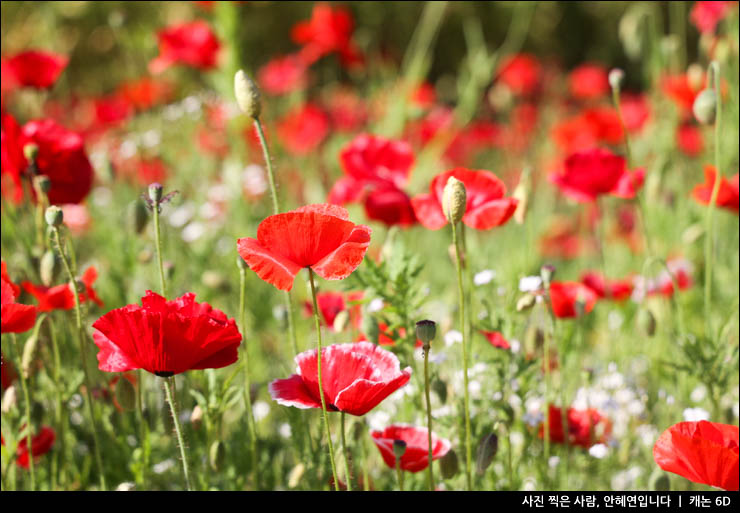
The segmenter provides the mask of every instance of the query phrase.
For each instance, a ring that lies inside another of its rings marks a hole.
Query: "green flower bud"
[[[242,270],[246,270],[249,269],[248,265],[244,259],[239,255],[237,255],[236,260],[236,264],[238,268]]]
[[[350,318],[349,312],[346,310],[341,310],[335,317],[333,324],[333,328],[335,332],[342,332],[346,326]]]
[[[143,202],[139,200],[137,200],[129,204],[127,215],[128,214],[129,225],[133,232],[139,234],[143,231],[147,224],[149,217],[147,212],[147,208]]]
[[[545,288],[549,289],[549,287],[556,270],[554,266],[550,265],[546,265],[541,268],[540,272],[540,276],[545,287]]]
[[[159,183],[156,182],[149,185],[148,190],[148,195],[150,200],[156,205],[159,203],[162,198],[163,194],[163,186]]]
[[[298,486],[305,472],[306,468],[303,463],[299,463],[290,471],[288,479],[288,487],[292,489]]]
[[[196,430],[200,428],[204,414],[202,409],[200,405],[196,405],[193,409],[191,413],[190,420],[192,427]]]
[[[704,89],[696,97],[693,104],[693,113],[698,121],[703,124],[713,124],[716,118],[717,106],[717,95],[713,89]]]
[[[516,307],[517,313],[531,308],[535,305],[536,301],[536,297],[531,293],[527,293],[521,297],[517,302]]]
[[[457,455],[454,450],[450,449],[439,461],[439,465],[441,474],[444,479],[451,479],[458,473],[459,469],[459,461]]]
[[[39,147],[34,143],[28,143],[23,146],[23,152],[24,156],[29,163],[30,164],[36,161],[39,151]]]
[[[260,99],[261,95],[259,89],[247,74],[243,70],[239,70],[235,75],[234,82],[234,86],[237,103],[242,112],[254,119],[258,118],[261,112],[261,103]]]
[[[21,362],[21,370],[25,378],[28,379],[30,375],[30,370],[35,357],[38,344],[38,331],[36,328],[27,340],[24,346]]]
[[[461,221],[466,211],[466,188],[462,182],[451,176],[448,180],[443,192],[442,203],[442,208],[446,218],[450,223],[455,224]]]
[[[51,182],[48,176],[44,175],[38,175],[33,178],[33,182],[35,190],[40,194],[48,194],[51,187]]]
[[[498,450],[498,436],[494,433],[490,433],[483,438],[480,443],[477,450],[476,465],[476,472],[480,475],[484,474],[485,470],[490,466]]]
[[[118,404],[126,411],[131,411],[135,409],[136,405],[136,391],[134,385],[127,379],[125,377],[121,376],[116,384],[115,393]]]
[[[50,286],[53,281],[56,260],[54,252],[51,250],[47,250],[43,255],[40,261],[39,267],[40,275],[42,283],[46,286]]]
[[[45,212],[45,217],[46,221],[49,226],[58,227],[62,225],[63,221],[63,211],[57,206],[54,205],[47,208]]]
[[[210,448],[209,453],[209,463],[212,470],[216,471],[220,470],[223,466],[225,460],[226,454],[225,446],[223,442],[219,440],[213,442]]]
[[[436,332],[436,322],[429,320],[423,320],[416,323],[416,334],[417,338],[423,342],[425,349],[428,349],[431,341],[435,338]]]
[[[640,330],[648,336],[651,337],[655,334],[657,323],[655,318],[653,314],[650,309],[645,308],[641,308],[638,312],[637,317],[637,324]]]

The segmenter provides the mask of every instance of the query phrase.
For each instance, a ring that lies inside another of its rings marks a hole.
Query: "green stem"
[[[168,295],[167,292],[163,263],[160,223],[160,207],[158,203],[155,203],[152,208],[153,216],[153,221],[155,233],[155,242],[156,248],[161,292],[166,299]]]
[[[137,369],[136,402],[136,414],[139,431],[140,445],[142,452],[142,462],[141,483],[142,487],[145,487],[147,482],[148,459],[148,426],[145,421],[143,413],[143,401],[142,396],[143,374],[141,369]]]
[[[187,490],[192,491],[188,462],[186,453],[177,409],[173,392],[173,387],[174,377],[164,378],[164,383],[167,401],[168,401],[173,419],[174,426],[180,451],[183,470]]]
[[[31,420],[31,415],[30,398],[26,376],[22,366],[18,348],[17,338],[15,333],[11,333],[12,346],[12,357],[16,367],[19,371],[19,375],[23,394],[26,420],[26,442],[27,452],[29,456],[29,471],[31,483],[31,491],[34,491],[36,487],[34,458],[32,448],[32,442],[33,426]]]
[[[432,464],[433,464],[432,424],[432,420],[430,394],[430,383],[428,365],[428,361],[430,346],[428,342],[423,346],[424,356],[424,369],[425,391],[427,418],[428,440],[428,463],[427,472],[429,491],[434,491],[434,481]]]
[[[472,490],[472,476],[471,471],[472,453],[471,436],[468,381],[468,359],[465,333],[466,329],[465,314],[465,301],[462,272],[462,266],[459,241],[458,240],[456,223],[450,223],[452,228],[452,236],[456,254],[456,268],[458,287],[460,314],[460,329],[462,337],[461,347],[462,346],[464,387],[465,440],[466,458],[466,479],[468,490]]]
[[[335,490],[339,492],[339,484],[334,457],[334,453],[327,413],[326,405],[323,388],[322,373],[322,349],[321,334],[318,304],[313,274],[313,270],[309,267],[309,278],[312,296],[313,306],[313,310],[317,335],[317,367],[318,385],[323,417],[329,450],[329,456],[334,480]]]
[[[262,150],[267,170],[269,187],[271,192],[271,196],[273,207],[273,213],[277,215],[280,211],[276,187],[273,167],[266,140],[264,134],[261,122],[259,118],[255,118],[254,121],[257,131],[259,140]]]
[[[706,277],[704,294],[705,326],[706,336],[713,338],[711,317],[712,275],[714,254],[713,250],[714,234],[714,212],[720,187],[720,182],[722,178],[720,164],[721,102],[720,79],[720,71],[719,64],[714,60],[710,66],[710,76],[713,76],[713,84],[709,83],[710,88],[713,85],[717,99],[714,137],[715,163],[716,173],[706,219],[705,252]]]
[[[256,484],[259,477],[259,473],[257,469],[257,438],[254,418],[253,415],[251,397],[251,383],[249,369],[249,363],[248,346],[246,338],[246,306],[245,302],[246,292],[246,267],[239,264],[240,286],[239,311],[241,328],[244,342],[243,346],[244,352],[244,396],[246,408],[250,445],[252,468]]]
[[[343,410],[340,415],[341,419],[341,440],[345,466],[345,473],[347,484],[347,491],[352,491],[351,484],[351,479],[349,461],[349,453],[346,442],[345,433],[345,413]]]
[[[95,460],[99,475],[101,489],[105,491],[107,487],[100,452],[98,429],[93,410],[93,405],[91,392],[92,388],[92,383],[87,364],[87,351],[86,338],[84,334],[79,293],[77,289],[77,283],[68,258],[62,245],[58,227],[52,227],[54,239],[69,280],[69,284],[73,291],[75,318],[75,329],[80,346],[81,362],[84,374],[86,394],[86,409],[92,428]],[[70,250],[72,256],[74,251]]]
[[[395,465],[397,476],[399,487],[399,491],[403,492],[404,491],[403,480],[403,472],[400,465],[401,461],[401,458],[397,457],[396,458],[396,465]]]
[[[55,423],[59,432],[59,447],[54,456],[54,472],[53,476],[54,481],[52,489],[56,489],[55,483],[63,486],[66,482],[66,465],[59,465],[60,460],[65,454],[65,443],[64,445],[66,421],[63,418],[62,407],[63,409],[62,389],[60,372],[61,368],[61,359],[53,320],[51,316],[47,317],[49,322],[48,326],[52,348],[53,358],[54,362],[53,377],[55,388]]]

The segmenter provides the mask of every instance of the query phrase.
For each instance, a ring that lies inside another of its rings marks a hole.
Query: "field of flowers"
[[[324,2],[3,2],[2,11],[2,490],[738,490],[738,360],[740,276],[738,214],[739,61],[738,2]]]

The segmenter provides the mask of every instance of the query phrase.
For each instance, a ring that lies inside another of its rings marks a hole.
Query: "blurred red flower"
[[[612,425],[610,420],[602,413],[596,409],[591,408],[584,410],[578,410],[574,408],[568,408],[567,413],[568,441],[570,445],[583,447],[587,449],[597,443],[606,443],[611,433]],[[563,430],[562,409],[550,404],[548,411],[549,437],[551,442],[560,443],[565,443],[566,439]],[[540,427],[538,436],[544,439],[544,422]]]
[[[649,280],[645,283],[644,279],[636,281],[635,288],[641,293],[647,288],[647,295],[653,295],[660,294],[669,297],[674,293],[674,286],[673,281],[675,280],[679,290],[684,290],[690,288],[693,284],[693,277],[692,279],[693,268],[692,263],[683,258],[673,258],[666,261],[667,270],[663,270],[655,279]]]
[[[47,287],[42,285],[35,285],[27,280],[22,283],[24,290],[35,297],[39,303],[38,310],[44,312],[55,310],[68,310],[74,308],[74,296],[69,284],[63,284],[51,287]],[[79,279],[85,287],[85,291],[80,293],[79,298],[80,302],[91,301],[95,303],[100,307],[104,306],[93,287],[94,282],[97,280],[98,273],[94,266],[89,266]]]
[[[347,344],[336,344],[322,349],[322,380],[327,411],[340,411],[357,416],[362,416],[371,410],[387,397],[410,381],[411,367],[401,370],[398,358],[392,353],[369,342],[358,342]],[[314,349],[298,354],[295,359],[299,372],[286,379],[275,380],[269,386],[271,397],[280,404],[304,409],[321,407],[317,375],[317,351]]]
[[[554,316],[561,318],[574,318],[578,316],[578,308],[577,303],[583,303],[583,314],[588,313],[592,311],[597,300],[597,295],[592,289],[578,282],[561,282],[553,281],[550,285],[550,300]]]
[[[315,150],[323,141],[329,133],[329,118],[319,107],[313,104],[308,103],[289,112],[277,124],[277,134],[282,144],[288,152],[297,155],[306,155]]]
[[[328,112],[331,123],[332,129],[344,133],[354,133],[361,129],[367,121],[368,117],[368,109],[363,99],[355,93],[352,89],[342,87],[331,89],[326,91],[324,98],[324,104]]]
[[[169,101],[172,96],[173,89],[171,84],[162,80],[156,79],[149,77],[141,77],[141,78],[120,84],[117,90],[117,94],[123,98],[138,111],[144,111],[156,105]]]
[[[63,217],[64,225],[68,227],[71,233],[76,236],[83,234],[90,227],[91,218],[86,206],[83,204],[65,204],[60,206],[63,212]]]
[[[737,426],[705,421],[681,422],[670,427],[660,435],[653,448],[653,456],[656,463],[663,470],[677,474],[693,482],[712,486],[731,491],[738,491],[739,471],[738,430]]]
[[[346,209],[329,203],[305,206],[290,212],[270,216],[261,222],[257,231],[257,239],[245,238],[238,239],[238,250],[240,255],[260,278],[281,290],[291,290],[296,275],[302,268],[309,267],[320,276],[329,280],[338,280],[346,278],[360,265],[369,245],[371,230],[366,226],[353,224]]]
[[[650,117],[650,105],[646,94],[639,94],[621,93],[620,106],[625,126],[629,132],[639,132]]]
[[[56,437],[55,431],[51,428],[47,426],[43,426],[38,433],[31,437],[31,454],[35,461],[39,457],[49,452],[55,443]],[[26,436],[19,440],[16,453],[18,465],[25,469],[29,469],[29,459],[28,440]]]
[[[644,169],[639,168],[632,172],[627,171],[624,158],[613,154],[608,150],[597,148],[590,150],[574,153],[565,160],[563,172],[559,173],[554,173],[549,176],[549,180],[560,188],[565,195],[581,202],[594,202],[599,195],[608,194],[623,198],[632,198],[644,181]]]
[[[390,468],[396,469],[396,459],[393,449],[394,441],[400,440],[406,443],[406,449],[400,460],[400,468],[405,471],[416,472],[426,469],[429,463],[429,451],[428,432],[427,428],[419,427],[403,424],[394,424],[381,431],[370,431],[373,441],[380,451],[384,461]],[[451,443],[447,440],[439,437],[432,432],[432,459],[436,460],[443,457],[451,448]]]
[[[506,188],[503,182],[491,172],[482,170],[471,170],[464,168],[456,168],[437,175],[430,184],[430,193],[416,196],[411,201],[417,217],[423,226],[432,230],[438,230],[448,223],[442,209],[442,193],[449,178],[454,177],[464,183],[467,192],[466,211],[462,221],[469,227],[479,230],[487,230],[505,224],[513,214],[519,201],[512,197],[506,197]]]
[[[685,154],[690,157],[695,157],[702,153],[704,149],[703,137],[700,127],[691,123],[683,123],[677,128],[676,137],[676,143],[679,149]]]
[[[102,97],[94,100],[95,119],[97,127],[108,127],[120,124],[130,118],[133,114],[133,107],[125,97],[117,93]]]
[[[735,6],[737,6],[737,2],[733,1],[697,1],[692,8],[690,14],[690,20],[702,34],[707,33],[714,33],[717,25],[721,20],[725,18],[731,9]]]
[[[324,325],[333,330],[334,328],[334,322],[338,314],[343,311],[348,309],[343,292],[338,292],[330,291],[317,293],[317,303]],[[313,307],[312,302],[308,300],[304,302],[304,314],[307,316],[313,316]]]
[[[160,377],[169,377],[189,370],[225,367],[234,363],[238,357],[238,348],[242,338],[233,319],[229,319],[222,311],[213,308],[207,303],[197,303],[192,292],[170,301],[148,290],[142,300],[142,306],[135,304],[112,310],[95,321],[93,338],[100,351],[98,355],[99,369],[108,372],[121,372],[141,368]]]
[[[20,288],[8,279],[5,267],[5,262],[2,262],[3,275],[0,281],[1,323],[1,333],[21,333],[27,331],[33,327],[35,323],[37,313],[37,309],[35,306],[19,304],[16,300],[20,293]]]
[[[608,94],[610,91],[610,86],[608,80],[608,73],[606,69],[600,65],[588,63],[579,66],[570,72],[569,79],[569,86],[571,94],[576,98],[581,99],[596,99]]]
[[[161,73],[173,65],[180,64],[202,70],[210,70],[217,67],[218,52],[221,46],[220,42],[207,23],[201,20],[197,20],[192,22],[175,25],[166,28],[157,33],[160,55],[149,62],[149,69],[151,73],[156,74]]]
[[[729,180],[723,177],[720,180],[718,194],[716,200],[716,205],[720,207],[734,212],[738,215],[740,201],[739,180],[739,176],[737,173]],[[715,183],[717,173],[716,168],[712,165],[708,165],[704,166],[705,183],[695,186],[692,192],[693,198],[698,202],[705,205],[709,205]]]
[[[308,80],[306,64],[296,55],[287,55],[273,58],[258,71],[257,77],[261,90],[271,95],[282,95],[304,89],[307,85]]]
[[[28,50],[3,59],[6,63],[2,71],[12,74],[8,78],[17,85],[45,89],[51,88],[67,65],[69,59],[65,56],[40,50]]]
[[[584,246],[577,223],[571,218],[563,216],[553,216],[552,221],[547,230],[542,237],[539,245],[542,256],[550,258],[571,259],[578,257]]]
[[[314,4],[311,20],[298,22],[292,29],[291,36],[294,42],[303,46],[299,54],[306,64],[310,65],[320,58],[331,53],[338,53],[342,64],[347,67],[362,63],[362,56],[354,43],[351,39],[354,28],[354,21],[349,10],[342,8],[333,9],[328,3]]]
[[[497,348],[507,350],[511,349],[511,345],[504,337],[502,333],[495,331],[489,331],[479,330],[489,342],[492,346]]]
[[[661,79],[661,90],[677,105],[684,115],[691,114],[694,102],[704,83],[703,75],[696,83],[690,80],[688,74],[683,74],[666,76]]]
[[[529,96],[536,92],[540,84],[542,72],[540,63],[534,55],[526,54],[516,54],[507,58],[501,65],[497,79],[507,86],[514,94],[522,96]]]
[[[599,299],[603,298],[612,299],[616,301],[622,301],[630,298],[634,285],[632,277],[620,280],[611,280],[607,279],[600,273],[596,271],[587,271],[581,275],[581,283],[585,285],[593,291]]]

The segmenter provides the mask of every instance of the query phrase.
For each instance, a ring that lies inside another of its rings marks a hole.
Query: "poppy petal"
[[[93,333],[93,341],[100,350],[97,356],[100,370],[108,372],[123,372],[140,368],[141,367],[132,360],[116,345],[107,337],[96,329]]]
[[[316,264],[311,266],[315,273],[323,278],[329,280],[340,280],[345,278],[351,274],[361,263],[368,248],[370,241],[371,229],[363,225],[359,225],[354,227],[348,238],[342,244]]]
[[[509,220],[516,210],[518,200],[514,198],[503,198],[490,201],[477,208],[472,209],[465,214],[462,221],[467,225],[475,229],[482,230],[487,230],[504,224]]]
[[[291,290],[296,274],[300,271],[301,267],[289,260],[277,254],[272,253],[260,244],[258,240],[250,238],[243,238],[238,240],[238,251],[240,255],[251,269],[263,280],[271,284],[281,290]]]
[[[296,407],[301,409],[320,408],[321,406],[320,400],[314,398],[300,375],[294,375],[289,378],[276,380],[271,383],[268,388],[273,400],[282,405]]]
[[[447,221],[441,208],[435,197],[431,194],[421,194],[411,199],[411,203],[415,214],[420,223],[426,228],[430,230],[436,230],[440,229],[446,225]]]

